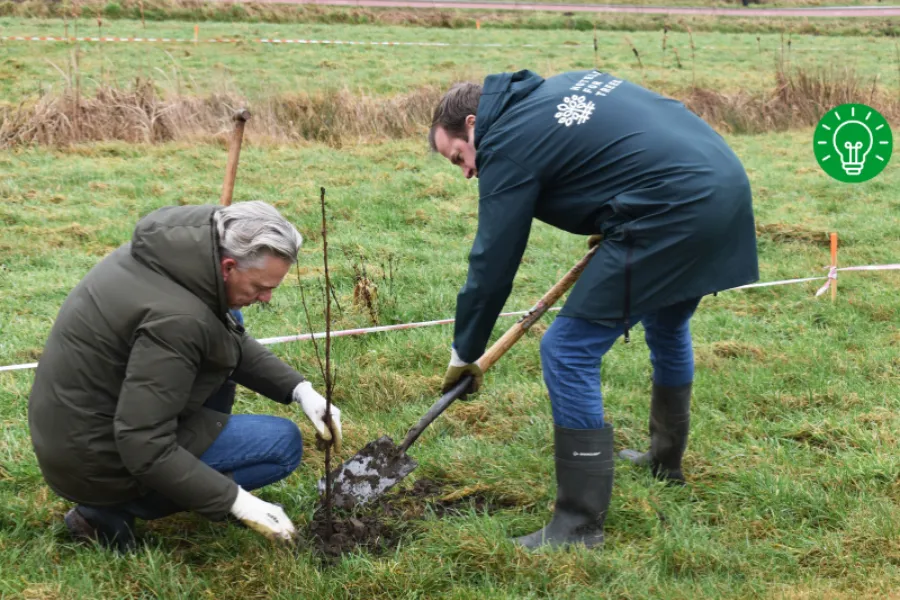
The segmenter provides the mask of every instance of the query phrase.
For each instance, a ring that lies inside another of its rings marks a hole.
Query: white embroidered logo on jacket
[[[586,96],[573,95],[563,99],[563,103],[557,105],[558,112],[554,116],[558,121],[558,123],[563,124],[568,127],[574,123],[579,125],[588,121],[594,110],[595,106],[593,102],[586,102]]]

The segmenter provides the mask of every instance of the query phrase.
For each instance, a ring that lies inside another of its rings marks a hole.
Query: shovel
[[[398,447],[389,436],[383,436],[368,444],[356,455],[332,471],[334,506],[347,509],[369,502],[381,496],[413,471],[419,464],[405,453],[428,426],[456,400],[465,394],[472,381],[472,375],[466,375],[434,404],[415,426],[410,429],[402,443]],[[477,363],[484,373],[499,360],[528,330],[577,280],[599,247],[595,246],[520,319],[478,359]],[[325,478],[317,482],[320,495],[325,492]]]

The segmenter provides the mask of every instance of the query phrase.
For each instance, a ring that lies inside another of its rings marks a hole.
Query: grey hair
[[[232,204],[215,212],[214,219],[218,234],[220,253],[223,258],[232,258],[237,262],[239,269],[259,268],[263,263],[265,256],[275,256],[294,264],[303,240],[296,228],[283,217],[274,207],[261,201],[249,201]]]

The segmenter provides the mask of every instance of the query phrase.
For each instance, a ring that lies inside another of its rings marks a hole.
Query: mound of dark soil
[[[456,516],[467,510],[473,509],[479,512],[492,512],[501,508],[511,506],[511,502],[490,498],[479,491],[454,497],[447,485],[431,479],[419,479],[411,488],[390,493],[376,501],[350,511],[337,508],[333,508],[331,532],[326,521],[326,512],[322,504],[318,507],[307,530],[307,535],[313,547],[326,559],[337,560],[343,554],[361,550],[377,555],[396,547],[413,522],[422,519],[430,512],[440,518]]]

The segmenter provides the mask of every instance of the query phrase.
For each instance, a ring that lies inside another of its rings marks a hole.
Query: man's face
[[[478,176],[475,160],[476,152],[474,144],[474,133],[475,115],[469,115],[466,120],[466,127],[467,139],[451,137],[442,126],[435,129],[434,141],[438,152],[453,164],[459,166],[466,180]]]
[[[254,268],[239,270],[236,261],[231,258],[225,258],[221,260],[221,270],[225,287],[227,304],[230,309],[239,309],[250,305],[256,302],[268,303],[271,299],[273,290],[278,287],[292,265],[287,261],[276,256],[266,255],[260,268]]]

